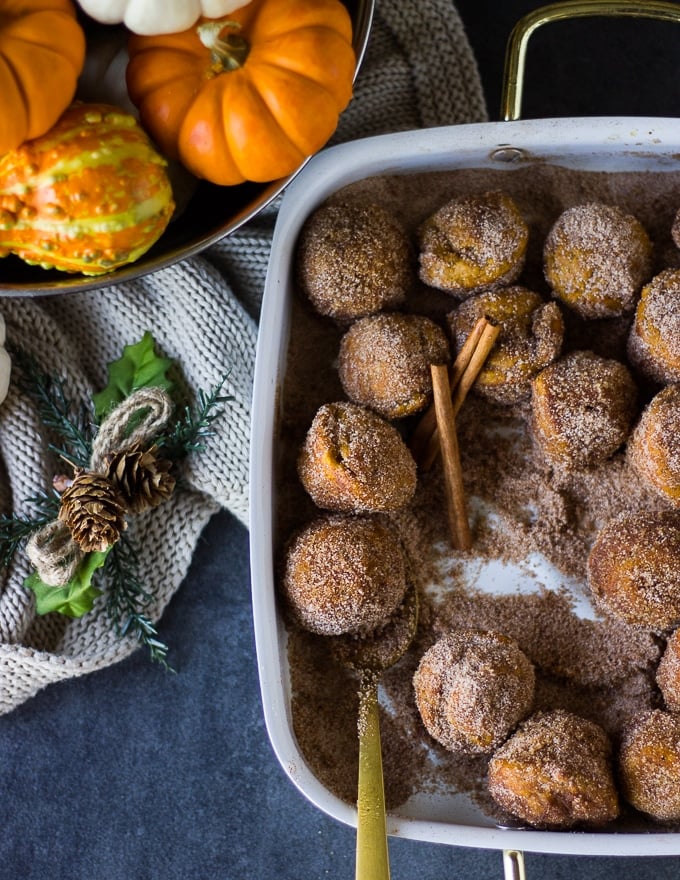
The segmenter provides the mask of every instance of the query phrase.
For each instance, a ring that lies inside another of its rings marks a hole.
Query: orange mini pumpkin
[[[325,144],[336,128],[339,116],[350,101],[355,67],[351,19],[341,0],[253,0],[223,20],[202,19],[195,27],[180,33],[146,37],[132,35],[128,47],[130,58],[126,76],[129,95],[138,108],[142,122],[165,155],[179,159],[191,173],[221,185],[233,185],[247,180],[262,182],[284,177]]]
[[[83,67],[85,55],[85,36],[76,18],[75,5],[69,0],[3,0],[0,4],[0,129],[0,155],[16,148],[25,141],[42,135],[54,124],[72,100],[76,89],[77,79]]]

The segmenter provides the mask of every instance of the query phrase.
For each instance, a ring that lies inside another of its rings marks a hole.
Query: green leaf
[[[161,387],[169,391],[173,385],[166,374],[173,362],[169,359],[158,357],[155,351],[155,341],[150,331],[146,331],[138,343],[124,346],[122,357],[108,365],[108,384],[103,390],[93,395],[96,419],[99,423],[111,410],[137,389],[145,387]]]
[[[97,551],[87,554],[74,576],[66,585],[59,587],[47,585],[35,571],[25,579],[24,585],[36,594],[36,613],[42,615],[55,611],[69,617],[76,618],[81,617],[92,608],[94,601],[101,591],[92,585],[92,578],[95,571],[103,565],[110,549],[103,551]]]

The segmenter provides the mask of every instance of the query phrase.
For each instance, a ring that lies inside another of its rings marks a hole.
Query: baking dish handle
[[[599,16],[651,18],[680,23],[680,4],[666,0],[588,0],[563,0],[531,11],[517,22],[510,35],[506,50],[501,107],[501,118],[507,121],[520,119],[527,45],[532,34],[541,26],[552,22],[574,18]]]

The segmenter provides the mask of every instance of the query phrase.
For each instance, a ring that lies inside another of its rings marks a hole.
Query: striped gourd
[[[47,133],[0,157],[0,256],[15,254],[29,264],[89,275],[103,274],[139,258],[160,236],[169,222],[174,206],[166,164],[134,117],[118,108],[103,104],[73,104]]]

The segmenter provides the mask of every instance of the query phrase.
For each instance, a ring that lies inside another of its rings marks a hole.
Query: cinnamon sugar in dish
[[[626,456],[626,443],[642,411],[658,389],[628,361],[626,350],[634,313],[629,302],[616,317],[588,317],[559,300],[564,333],[557,360],[579,350],[620,362],[633,378],[635,395],[626,381],[607,384],[607,394],[624,396],[607,401],[607,413],[593,414],[589,399],[583,405],[590,433],[583,442],[577,425],[569,425],[570,443],[597,446],[598,455],[551,456],[534,429],[530,383],[508,403],[470,390],[456,416],[456,429],[472,542],[471,551],[453,550],[447,515],[447,501],[440,456],[428,469],[420,468],[414,497],[399,509],[371,514],[397,533],[420,601],[418,632],[408,652],[382,676],[380,689],[383,762],[388,810],[406,810],[409,799],[435,798],[445,803],[462,793],[469,797],[487,823],[507,823],[508,816],[488,792],[487,773],[492,754],[446,748],[427,732],[416,703],[413,679],[424,654],[452,631],[493,631],[512,641],[531,664],[535,674],[532,705],[516,717],[539,713],[571,713],[601,728],[616,759],[623,735],[641,715],[665,707],[655,675],[670,631],[631,624],[593,603],[588,582],[588,555],[602,527],[620,515],[668,510],[671,502],[650,487]],[[680,174],[609,174],[538,165],[514,170],[468,170],[371,178],[344,188],[327,200],[330,205],[378,205],[406,231],[416,252],[421,225],[449,200],[476,193],[503,192],[513,201],[529,229],[525,263],[516,283],[538,294],[547,303],[557,302],[544,273],[543,247],[550,230],[566,209],[583,204],[605,204],[635,218],[651,241],[651,253],[643,255],[639,288],[660,271],[680,266],[680,253],[671,239],[671,227],[680,202]],[[321,513],[300,483],[296,462],[315,414],[322,405],[347,399],[337,371],[338,352],[348,324],[318,313],[299,289],[292,301],[291,333],[277,439],[277,556],[282,563],[291,537]],[[330,638],[312,632],[287,617],[293,730],[309,768],[325,787],[350,804],[356,800],[358,682],[355,674],[335,659]],[[414,278],[399,311],[428,317],[446,331],[454,358],[461,342],[451,338],[448,316],[457,306],[456,297]],[[622,798],[620,819],[607,815],[608,828],[660,828]],[[391,420],[407,445],[423,413]],[[576,370],[563,379],[578,382],[583,378]],[[593,436],[603,424],[607,442]]]

